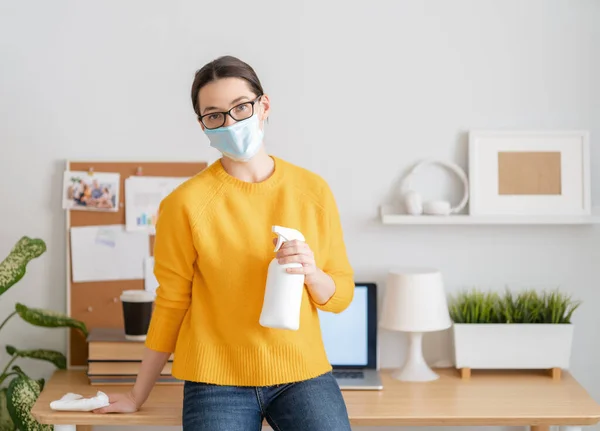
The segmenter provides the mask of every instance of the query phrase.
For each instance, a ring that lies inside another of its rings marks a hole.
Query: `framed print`
[[[469,177],[471,193],[469,211],[470,215],[591,215],[590,165],[589,156],[589,133],[585,131],[478,131],[469,132]]]

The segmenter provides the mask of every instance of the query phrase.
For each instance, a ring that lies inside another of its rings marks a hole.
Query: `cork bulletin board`
[[[207,167],[207,162],[124,162],[68,161],[65,169],[69,171],[81,171],[98,173],[109,172],[120,174],[120,187],[118,212],[103,212],[67,210],[66,223],[67,245],[67,313],[70,317],[83,321],[90,330],[95,327],[112,328],[123,328],[122,310],[119,296],[123,290],[144,289],[144,280],[130,280],[83,282],[73,282],[71,263],[70,228],[74,227],[125,224],[125,178],[137,175],[175,177],[191,177]],[[87,366],[88,351],[85,337],[77,330],[70,330],[67,342],[67,363],[69,368],[78,368]],[[154,238],[151,234],[148,245],[151,256]]]
[[[498,153],[498,194],[503,195],[560,195],[562,182],[561,169],[561,153],[557,151],[552,152],[548,151],[503,151]]]

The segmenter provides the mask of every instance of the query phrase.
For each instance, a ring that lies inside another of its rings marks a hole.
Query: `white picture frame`
[[[469,215],[549,216],[553,215],[572,216],[591,215],[591,194],[589,132],[584,130],[522,131],[505,131],[471,130],[468,137],[470,197]],[[548,162],[541,162],[529,169],[522,161],[514,164],[514,175],[510,170],[510,162],[505,161],[529,155],[531,160],[541,160],[542,153]],[[523,189],[538,187],[539,192],[506,192],[507,189],[518,187],[524,183]],[[528,177],[527,181],[516,180],[524,176]],[[513,185],[506,186],[511,177]]]

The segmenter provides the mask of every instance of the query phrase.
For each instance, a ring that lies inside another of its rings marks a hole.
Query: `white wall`
[[[194,71],[215,56],[228,53],[240,56],[255,67],[272,98],[273,112],[266,136],[270,152],[320,173],[330,182],[340,206],[350,256],[359,280],[384,281],[387,268],[398,265],[431,265],[442,269],[449,291],[468,286],[502,287],[506,285],[560,286],[586,301],[574,319],[577,326],[571,370],[598,401],[600,397],[600,350],[597,343],[600,291],[597,286],[600,235],[597,229],[585,227],[531,227],[455,226],[451,227],[383,226],[377,220],[378,205],[392,198],[395,184],[402,171],[417,159],[427,156],[447,158],[466,166],[466,131],[471,128],[583,128],[592,131],[592,183],[595,203],[600,202],[600,159],[596,137],[600,135],[600,32],[600,3],[594,1],[498,0],[327,2],[238,1],[216,2],[139,0],[90,2],[58,1],[0,1],[0,255],[5,255],[21,234],[45,238],[49,252],[31,265],[24,280],[1,298],[0,316],[9,313],[15,301],[60,310],[65,308],[65,251],[64,214],[60,207],[61,170],[65,159],[215,159],[195,122],[188,95]],[[65,332],[31,327],[15,319],[0,335],[2,344],[66,349]],[[382,366],[398,366],[404,354],[399,335],[382,333]],[[430,197],[450,190],[445,185],[436,194],[437,181],[451,177],[435,170],[417,183]],[[428,351],[432,359],[444,359],[449,353],[443,338],[440,349],[429,339]],[[49,376],[51,367],[38,372]],[[28,337],[15,334],[22,329]]]

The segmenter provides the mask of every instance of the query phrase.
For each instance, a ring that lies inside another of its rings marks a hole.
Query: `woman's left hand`
[[[276,256],[280,264],[293,263],[301,263],[302,267],[285,269],[288,273],[305,275],[305,283],[308,288],[309,293],[315,302],[319,304],[324,304],[331,298],[335,291],[335,285],[332,278],[322,270],[318,268],[315,261],[314,254],[306,242],[295,240],[283,243]],[[277,241],[275,238],[273,242],[275,245]]]
[[[293,240],[284,243],[279,250],[276,255],[279,264],[298,263],[302,264],[302,267],[296,268],[287,268],[287,273],[300,274],[305,274],[305,283],[309,286],[314,285],[319,271],[316,264],[313,252],[307,243],[299,240]],[[276,243],[276,238],[273,242]]]

